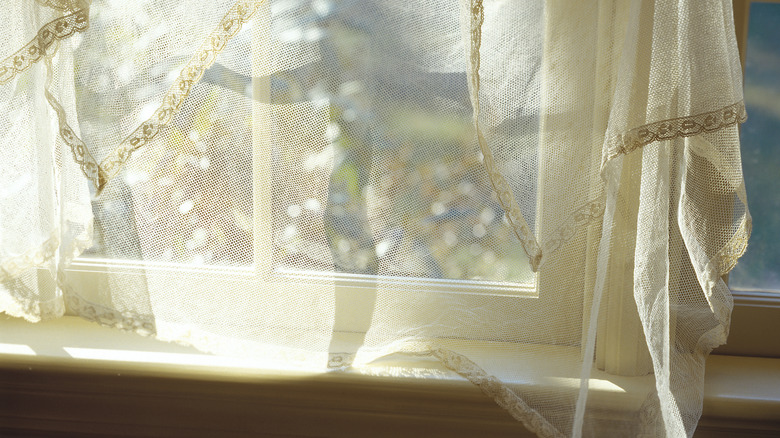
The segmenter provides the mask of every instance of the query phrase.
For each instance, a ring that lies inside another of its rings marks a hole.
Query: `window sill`
[[[476,387],[431,359],[387,358],[360,369],[328,373],[282,370],[247,360],[225,358],[202,354],[192,349],[100,327],[73,317],[32,325],[0,315],[0,436],[144,436],[148,437],[239,436],[251,435],[295,437],[328,436],[532,436]],[[704,411],[696,437],[715,437],[749,433],[753,436],[777,436],[780,432],[780,359],[725,356],[712,356],[708,359]],[[626,399],[626,388],[647,387],[650,377],[630,378],[602,374],[594,376],[592,402],[612,410],[642,402]],[[524,384],[577,385],[578,377],[564,370],[554,370],[547,364]],[[547,357],[553,348],[559,356],[566,347],[531,346]],[[474,349],[489,348],[487,343]]]

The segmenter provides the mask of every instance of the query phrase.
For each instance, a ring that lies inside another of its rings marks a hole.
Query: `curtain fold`
[[[0,311],[35,322],[71,313],[102,324],[222,354],[248,356],[280,366],[336,371],[398,353],[435,359],[471,381],[538,436],[691,436],[700,417],[706,354],[726,341],[733,302],[723,279],[744,251],[751,226],[741,168],[738,126],[746,117],[730,1],[613,0],[553,1],[213,0],[180,2],[85,0],[14,0],[0,10],[5,44],[0,49],[0,180]]]

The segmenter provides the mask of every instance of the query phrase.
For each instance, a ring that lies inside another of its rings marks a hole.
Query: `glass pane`
[[[94,246],[84,254],[89,257],[196,265],[251,266],[253,262],[252,233],[253,211],[251,185],[252,165],[251,94],[239,85],[250,83],[250,78],[224,66],[244,46],[248,46],[251,32],[246,27],[233,38],[214,64],[191,90],[171,122],[145,146],[135,151],[121,171],[92,202],[95,221]],[[99,161],[120,144],[127,135],[152,116],[197,46],[213,27],[213,23],[186,23],[182,32],[167,28],[169,22],[159,15],[165,10],[140,2],[125,7],[133,14],[118,14],[110,2],[97,0],[91,6],[90,31],[83,34],[74,52],[77,115],[81,139],[91,147]]]
[[[252,73],[247,52],[261,51],[249,24],[232,39],[188,97],[173,121],[152,143],[139,150],[93,204],[96,219],[95,246],[87,252],[90,257],[219,266],[252,266],[254,238],[273,238],[274,268],[287,271],[334,271],[349,274],[518,283],[533,283],[527,257],[504,215],[486,175],[474,133],[466,74],[462,66],[427,66],[419,48],[388,36],[392,14],[363,16],[353,2],[318,2],[287,0],[270,9],[273,68],[268,77]],[[168,88],[188,56],[178,56],[175,32],[154,31],[154,13],[138,6],[139,23],[110,14],[110,2],[94,0],[92,26],[96,31],[84,36],[76,52],[76,83],[80,126],[84,142],[111,150]],[[270,148],[273,236],[252,236],[256,206],[252,198],[253,176],[253,123],[262,123],[270,141],[262,146]],[[538,121],[518,113],[501,133],[516,144],[536,145]],[[143,60],[148,69],[127,76],[124,68],[150,52],[146,44],[155,44],[177,55]],[[511,185],[537,180],[537,168],[506,173]],[[252,104],[270,105],[268,118],[252,121]],[[499,165],[512,166],[515,156],[497,151]],[[539,81],[533,78],[522,91],[532,93]],[[453,63],[466,63],[461,53],[454,53]],[[115,34],[116,40],[93,37]]]
[[[747,252],[730,275],[730,285],[735,288],[755,289],[780,291],[780,188],[779,184],[780,178],[780,4],[760,3],[751,4],[745,73],[745,97],[749,119],[741,128],[742,155],[749,205],[753,220],[753,229]]]
[[[270,102],[278,107],[320,102],[328,108],[323,146],[314,148],[310,140],[297,147],[290,140],[274,143],[274,260],[276,269],[300,271],[334,270],[341,273],[401,277],[529,283],[533,278],[525,253],[505,218],[485,172],[476,142],[465,68],[426,65],[420,48],[390,34],[394,14],[361,14],[352,2],[310,2],[289,0],[290,10],[298,10],[293,21],[283,13],[272,17],[272,34],[285,44],[315,45],[319,58],[303,66],[273,74],[270,79]],[[516,137],[516,144],[536,142],[537,131],[532,119],[523,132],[509,131],[506,135]],[[283,124],[297,118],[305,120],[302,110],[284,114],[270,129],[285,130]],[[328,191],[318,200],[317,191],[309,188],[309,197],[301,194],[314,180]],[[329,174],[323,178],[315,176],[318,168],[327,168]],[[301,132],[308,123],[301,121],[293,129]],[[532,168],[523,175],[532,179],[538,176]],[[454,62],[465,63],[463,55],[457,54]],[[391,7],[377,1],[378,9]]]

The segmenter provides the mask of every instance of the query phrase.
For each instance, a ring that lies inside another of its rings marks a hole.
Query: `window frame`
[[[780,339],[765,334],[780,332],[780,293],[767,291],[743,289],[736,287],[730,287],[734,300],[734,306],[730,331],[727,343],[715,350],[713,354],[765,357],[780,357]],[[751,3],[771,3],[780,4],[780,0],[733,0],[735,28],[741,63],[744,77],[750,9]],[[741,148],[750,146],[742,143]],[[725,279],[728,284],[728,276]]]
[[[228,432],[239,432],[236,425],[250,427],[260,421],[265,432],[284,434],[314,424],[317,429],[306,429],[310,433],[323,433],[321,419],[326,415],[333,434],[352,433],[355,437],[376,431],[377,420],[394,430],[452,432],[454,436],[471,436],[475,433],[499,434],[498,429],[513,437],[521,426],[502,412],[470,383],[456,379],[443,380],[416,378],[359,376],[352,374],[326,373],[317,378],[292,382],[277,373],[232,375],[209,369],[210,377],[197,376],[193,366],[156,369],[104,362],[74,359],[52,362],[45,351],[39,356],[0,360],[0,400],[37,401],[30,403],[13,403],[23,414],[19,423],[4,423],[4,427],[25,426],[24,431],[51,432],[57,427],[65,427],[73,433],[114,433],[131,424],[131,430],[180,436],[211,436],[214,430],[204,426],[219,424]],[[761,431],[777,430],[777,400],[757,398],[750,392],[765,383],[773,384],[771,374],[777,375],[776,360],[765,366],[764,374],[756,373],[755,360],[748,358],[715,357],[709,363],[705,387],[704,414],[696,435],[701,437]],[[780,357],[780,338],[765,335],[780,327],[780,297],[756,291],[745,291],[733,290],[735,302],[730,342],[715,353]],[[70,269],[85,273],[101,273],[112,266],[82,259],[76,261]],[[759,341],[762,349],[775,342],[768,352],[758,353],[747,344],[739,351],[742,336],[748,341]],[[172,410],[166,418],[158,421],[148,414],[150,406]],[[183,430],[182,418],[194,418],[205,428]],[[72,416],[64,417],[58,409],[51,411],[53,393]],[[192,267],[160,264],[159,268],[194,272]],[[456,405],[466,421],[453,421],[452,408]],[[226,275],[253,275],[240,269],[226,269]],[[118,418],[112,411],[118,406],[131,407]],[[64,340],[61,332],[52,331],[46,337]],[[95,424],[95,412],[105,412],[102,422]],[[0,412],[0,417],[15,419],[13,413]],[[769,316],[759,322],[756,311]],[[26,393],[21,399],[6,398],[7,393],[17,397]],[[730,361],[732,367],[720,367],[724,361]],[[734,0],[737,7],[749,0]],[[170,399],[186,402],[169,404]],[[136,269],[156,269],[147,265]],[[280,404],[279,394],[283,394],[284,402]],[[763,403],[764,410],[755,409]]]
[[[252,267],[192,266],[186,264],[78,257],[64,270],[67,280],[75,290],[87,291],[85,296],[100,296],[99,286],[106,284],[105,273],[113,273],[143,276],[148,272],[165,273],[195,285],[204,279],[232,282],[259,281],[270,287],[292,284],[323,294],[333,294],[335,302],[334,333],[365,333],[369,328],[378,290],[387,283],[400,291],[431,293],[430,307],[434,310],[437,294],[456,294],[460,300],[483,299],[486,294],[499,298],[493,304],[496,316],[512,301],[513,307],[522,307],[524,313],[534,314],[552,306],[563,310],[550,315],[541,326],[528,327],[524,318],[513,318],[513,324],[501,324],[502,329],[492,340],[516,338],[516,333],[528,333],[536,342],[572,345],[580,341],[579,331],[568,329],[572,336],[564,337],[550,334],[562,331],[558,327],[581,327],[588,302],[577,303],[566,298],[560,288],[550,287],[548,279],[542,274],[534,274],[534,284],[526,284],[477,280],[461,280],[389,277],[327,272],[284,272],[274,268],[272,174],[272,147],[263,140],[271,137],[268,124],[252,123],[253,219],[253,263]],[[274,45],[270,40],[270,4],[266,1],[255,13],[251,29],[253,45],[252,70],[252,120],[268,120],[264,102],[270,102],[270,77],[266,75],[270,67],[263,62],[271,57]],[[569,251],[562,249],[559,253],[563,262],[585,256],[585,249],[579,247]],[[485,334],[476,327],[470,334],[467,327],[463,332],[465,338],[483,339]],[[457,327],[460,323],[453,318],[452,325]],[[572,302],[567,307],[560,303]]]
[[[83,288],[94,288],[101,284],[100,273],[118,271],[143,275],[148,270],[163,270],[203,278],[221,278],[231,281],[245,281],[255,275],[271,283],[293,282],[314,287],[318,284],[331,283],[331,289],[322,292],[335,294],[335,317],[334,332],[365,333],[369,328],[378,284],[389,283],[411,292],[455,293],[462,297],[491,295],[504,296],[512,300],[521,299],[530,312],[536,312],[553,303],[560,307],[561,297],[555,296],[544,277],[537,278],[533,288],[488,281],[435,280],[412,278],[373,277],[351,274],[317,273],[287,273],[274,271],[273,266],[271,174],[272,167],[270,147],[256,139],[269,138],[266,124],[253,123],[253,194],[254,212],[253,235],[254,268],[196,267],[167,263],[136,263],[117,260],[78,259],[65,271]],[[771,327],[780,331],[780,297],[766,292],[735,289],[733,321],[728,343],[714,352],[720,354],[780,357],[780,340],[766,340],[757,335]],[[648,358],[643,349],[635,347],[643,345],[643,335],[638,319],[631,321],[619,317],[619,328],[614,323],[600,330],[597,357],[598,367],[616,370],[631,369],[648,365]],[[264,43],[269,37],[262,24],[251,27],[256,47],[262,47],[252,61],[254,93],[260,93],[253,106],[252,118],[262,120],[262,110],[257,102],[269,102],[270,78],[256,73],[264,71],[260,60],[268,57],[262,50],[271,50],[272,44]],[[734,0],[735,25],[741,60],[744,67],[750,0]],[[560,312],[560,318],[551,318],[550,326],[536,331],[547,334],[576,316],[582,321],[589,309],[588,293],[580,306],[572,305],[570,311]],[[632,309],[633,301],[629,295],[618,297],[607,294],[607,311],[624,315]],[[255,23],[263,22],[270,27],[270,10],[263,6],[254,18]],[[510,327],[507,332],[522,332],[524,327]],[[557,342],[575,344],[579,339],[566,339]],[[577,257],[574,250],[572,254],[562,254],[566,258]],[[765,0],[779,4],[780,0]]]

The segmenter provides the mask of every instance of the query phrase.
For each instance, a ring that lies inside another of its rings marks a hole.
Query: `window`
[[[397,352],[433,357],[476,384],[532,430],[550,435],[600,431],[620,423],[630,435],[690,435],[700,414],[705,355],[726,338],[732,296],[721,278],[743,250],[749,224],[739,163],[737,126],[745,117],[729,3],[643,2],[419,2],[288,0],[273,1],[193,0],[186,3],[50,0],[18,3],[9,21],[22,48],[1,58],[0,81],[8,82],[0,139],[27,147],[4,148],[12,168],[38,171],[8,192],[17,202],[0,202],[0,227],[18,210],[28,215],[11,223],[13,247],[41,248],[41,234],[51,234],[43,249],[16,257],[34,268],[0,287],[0,305],[28,318],[59,315],[65,305],[87,319],[198,346],[212,352],[339,369]],[[596,391],[604,369],[636,384],[620,386],[607,420],[587,396]],[[534,374],[524,361],[556,365],[550,373]],[[89,211],[98,216],[92,244]],[[495,349],[471,350],[489,341]]]
[[[333,305],[338,332],[366,332],[378,291],[390,289],[416,296],[419,305],[434,311],[438,299],[473,301],[491,295],[489,309],[511,308],[522,314],[537,314],[555,305],[559,310],[531,331],[525,318],[517,317],[503,324],[500,337],[526,331],[529,341],[570,344],[579,343],[583,303],[571,300],[560,282],[533,273],[490,183],[475,140],[467,77],[460,52],[444,57],[456,66],[431,66],[425,73],[415,64],[431,47],[420,48],[400,41],[384,48],[383,35],[394,24],[376,19],[356,23],[348,8],[294,0],[285,8],[261,8],[196,85],[170,128],[146,148],[139,150],[93,203],[98,243],[74,264],[68,276],[97,298],[100,289],[125,282],[152,289],[156,278],[219,301],[212,282],[218,282],[239,300],[253,301],[244,290],[259,276],[263,283],[316,302],[336,291]],[[80,42],[81,63],[105,66],[76,74],[85,143],[107,143],[105,132],[125,131],[146,118],[155,107],[143,107],[130,97],[137,84],[124,82],[117,68],[133,61],[133,52],[108,48],[116,59],[102,55],[101,46],[122,43],[94,38]],[[546,164],[516,156],[507,148],[496,152],[496,160],[516,190],[531,179],[534,189],[565,187],[570,178]],[[504,144],[525,144],[531,152],[541,140],[536,120],[519,109],[495,135]],[[148,95],[163,94],[176,77],[154,77],[186,62],[184,54],[154,61],[143,77],[154,79],[143,90]],[[534,229],[561,223],[556,212],[536,204],[539,193],[529,193],[521,205]],[[102,14],[93,19],[96,35],[109,27],[133,36],[134,24],[120,17]],[[580,231],[578,245],[563,249],[559,265],[584,257],[585,243]],[[519,96],[538,94],[541,79],[527,72],[526,85],[512,91]],[[115,117],[101,113],[100,101],[123,102]],[[542,43],[538,23],[528,26],[528,45],[537,46]],[[388,75],[384,64],[407,56],[412,60]],[[241,50],[251,45],[252,61],[234,59],[230,49]],[[483,338],[484,321],[474,324],[473,338]],[[460,324],[450,316],[442,316],[441,327]],[[154,44],[173,45],[163,33]],[[155,15],[138,6],[138,16]],[[535,68],[539,60],[528,59],[527,66]],[[125,120],[135,110],[139,120]]]
[[[778,50],[780,15],[780,3],[773,1],[737,1],[734,3],[738,37],[745,73],[745,100],[749,116],[748,121],[742,125],[741,134],[743,165],[750,209],[753,217],[753,230],[746,253],[729,277],[729,282],[735,301],[732,327],[728,344],[718,349],[719,353],[780,357],[780,343],[761,334],[780,329],[780,283],[779,276],[780,244],[775,230],[780,229],[780,197],[775,189],[780,159],[780,151],[777,147],[778,112],[780,107],[776,78],[780,77],[780,54]]]

